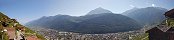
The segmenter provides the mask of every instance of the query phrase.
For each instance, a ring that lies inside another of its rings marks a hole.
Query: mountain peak
[[[104,8],[100,7],[96,8],[95,10],[99,9],[103,9],[106,10]]]
[[[112,13],[112,12],[108,10],[101,7],[99,7],[89,12],[87,15],[99,14],[104,13]]]

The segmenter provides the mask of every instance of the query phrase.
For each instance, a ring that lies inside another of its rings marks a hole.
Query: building
[[[168,11],[164,14],[166,17],[174,18],[174,9],[172,9]]]
[[[149,37],[149,40],[169,40],[168,37],[169,39],[167,32],[166,31],[171,28],[169,27],[163,28],[157,27],[155,27],[151,29],[145,32],[148,33]]]
[[[15,40],[16,39],[16,35],[15,32],[16,32],[15,28],[11,27],[7,27],[4,29],[8,31],[4,32],[8,34],[7,35],[9,38],[9,40]]]
[[[153,28],[145,32],[148,33],[149,37],[148,36],[149,40],[174,40],[174,9],[173,9],[168,11],[163,15],[165,15],[167,19],[166,20],[165,24],[161,24],[156,27]]]

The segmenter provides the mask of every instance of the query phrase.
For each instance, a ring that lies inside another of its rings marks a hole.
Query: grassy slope
[[[149,40],[148,37],[148,33],[143,33],[145,34],[141,34],[136,36],[131,39],[132,40]]]
[[[2,25],[4,21],[6,24],[8,24],[8,27],[12,27],[14,24],[15,23],[19,23],[12,20],[7,16],[0,12],[0,22],[1,20],[0,25],[0,31],[2,31],[4,26]],[[46,40],[43,36],[33,31],[26,27],[25,28],[25,32],[29,34],[26,34],[25,36],[34,34],[39,38],[42,40]],[[1,32],[0,35],[1,37],[0,38],[1,40],[3,35],[5,37],[2,39],[7,40],[8,40],[7,34],[5,34]],[[18,26],[14,28],[18,29],[16,28],[18,27],[22,27],[20,26],[25,27],[23,25],[19,24],[16,25]]]

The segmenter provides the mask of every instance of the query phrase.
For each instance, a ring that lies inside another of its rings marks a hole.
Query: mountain
[[[133,7],[135,8],[133,8],[122,13],[123,15],[127,15],[138,10],[139,9],[141,8]]]
[[[86,14],[89,15],[95,14],[108,13],[112,13],[112,12],[106,9],[100,7],[98,8],[97,8],[93,10]]]
[[[99,15],[101,16],[91,18],[84,20],[81,22],[79,22],[77,27],[73,29],[75,29],[75,32],[88,33],[110,33],[123,32],[127,31],[136,30],[141,28],[141,25],[139,23],[132,19],[128,17],[118,14],[108,13],[103,13],[105,14],[100,14],[90,15],[93,16]]]
[[[157,7],[148,7],[146,8],[134,8],[130,10],[123,12],[122,14],[129,17],[134,19],[139,22],[143,25],[152,25],[161,23],[165,18],[165,16],[163,15],[167,10],[168,9]]]
[[[32,21],[26,24],[26,26],[31,27],[42,27],[54,29],[61,31],[75,32],[80,33],[84,33],[95,34],[108,33],[123,32],[127,31],[136,30],[141,28],[141,25],[133,19],[130,18],[123,15],[110,13],[96,13],[98,14],[94,14],[82,16],[77,17],[66,15],[60,15],[45,17],[43,17],[37,20]]]

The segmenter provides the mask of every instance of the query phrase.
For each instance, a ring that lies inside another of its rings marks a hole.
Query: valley
[[[113,33],[99,34],[84,34],[80,33],[68,32],[63,32],[56,30],[44,28],[32,28],[32,29],[41,34],[45,36],[44,37],[48,40],[107,40],[105,39],[110,40],[137,40],[145,38],[147,36],[141,36],[145,34],[145,30],[146,31],[150,28],[144,28],[140,30],[133,31],[123,32]]]

